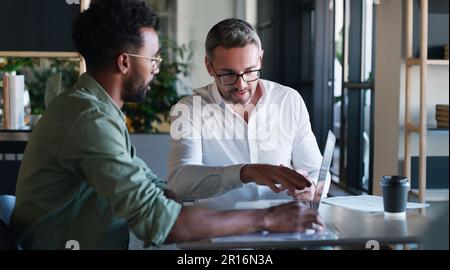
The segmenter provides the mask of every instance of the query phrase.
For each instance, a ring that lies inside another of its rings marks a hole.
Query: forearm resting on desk
[[[221,236],[242,234],[265,230],[276,232],[287,232],[304,231],[309,228],[321,228],[324,226],[318,214],[312,209],[306,207],[299,202],[293,202],[265,209],[232,211],[226,211],[222,212],[196,206],[184,206],[181,211],[166,241],[169,243],[191,241]]]
[[[196,206],[185,206],[182,209],[168,237],[167,242],[169,243],[190,241],[232,234],[240,234],[258,231],[264,229],[264,215],[262,210],[227,211],[223,212],[213,210]]]

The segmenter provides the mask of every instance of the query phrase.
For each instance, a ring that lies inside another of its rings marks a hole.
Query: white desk
[[[298,249],[308,247],[331,246],[365,246],[371,240],[377,241],[379,245],[396,244],[413,244],[420,243],[420,239],[423,232],[429,222],[427,218],[419,214],[415,211],[407,212],[406,219],[400,220],[385,219],[384,213],[369,213],[361,212],[325,204],[321,204],[319,212],[327,227],[329,229],[336,234],[336,238],[324,237],[299,238],[292,234],[291,237],[268,238],[264,239],[264,235],[260,234],[260,238],[251,240],[254,235],[235,236],[207,239],[200,241],[177,244],[179,249],[242,249],[246,248],[261,249]]]

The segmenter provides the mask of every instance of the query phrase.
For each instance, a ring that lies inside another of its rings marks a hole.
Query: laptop
[[[292,240],[296,241],[301,240],[332,240],[337,239],[337,234],[332,230],[328,228],[324,228],[326,229],[318,234],[314,229],[308,229],[304,232],[288,233],[270,233],[266,231],[249,234],[242,236],[213,238],[213,242],[225,242],[229,241],[232,242],[237,240],[237,239],[254,242],[263,241],[288,241]],[[328,133],[322,160],[320,168],[314,196],[310,206],[318,211],[320,204],[327,194],[324,192],[324,188],[330,185],[331,179],[327,177],[330,168],[336,142],[336,138],[332,131],[328,131]],[[244,202],[237,202],[234,209],[256,209],[267,208],[291,201],[293,200],[258,200],[260,201]]]
[[[330,129],[328,132],[327,138],[320,169],[318,179],[314,196],[312,202],[312,208],[318,211],[321,201],[326,197],[327,193],[323,192],[325,187],[330,186],[331,179],[327,179],[327,175],[329,171],[331,163],[333,156],[336,138],[332,131]]]

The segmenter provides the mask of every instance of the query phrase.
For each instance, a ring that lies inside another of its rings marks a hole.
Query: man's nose
[[[237,80],[234,85],[236,89],[242,90],[246,88],[247,84],[247,83],[243,78],[243,76],[238,76]]]

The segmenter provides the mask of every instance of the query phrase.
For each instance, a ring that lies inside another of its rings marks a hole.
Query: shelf
[[[449,130],[449,128],[433,127],[428,127],[428,131],[439,132],[448,132]]]
[[[8,141],[9,142],[25,142],[29,141],[30,137],[31,137],[31,133],[27,132],[19,133],[20,132],[14,133],[6,133],[0,132],[0,142],[4,143],[4,142]]]
[[[49,58],[53,57],[64,58],[79,58],[80,54],[77,52],[49,52],[29,51],[0,51],[0,57],[45,57]]]
[[[28,126],[25,127],[20,129],[4,129],[1,125],[0,127],[0,132],[9,133],[16,133],[21,132],[19,133],[28,132],[32,132],[31,128]]]
[[[405,130],[409,132],[420,133],[420,126],[417,125],[412,123],[408,123]],[[449,130],[449,128],[445,128],[433,126],[428,126],[427,129],[427,131],[432,132],[448,132]]]
[[[427,102],[426,104],[428,67],[434,66],[449,67],[449,59],[429,59],[429,57],[435,58],[429,54],[429,48],[437,46],[433,43],[429,43],[429,2],[428,0],[415,1],[413,0],[407,0],[405,8],[406,22],[405,26],[406,50],[405,91],[405,116],[408,122],[410,115],[409,109],[412,109],[411,103],[413,94],[412,89],[416,82],[411,79],[416,76],[413,72],[413,66],[419,66],[418,78],[420,94],[419,93],[420,107],[419,118],[425,121],[420,125],[411,122],[405,123],[404,142],[404,159],[403,170],[408,177],[410,177],[411,171],[411,133],[417,133],[419,136],[419,144],[418,181],[417,187],[421,190],[411,190],[411,194],[416,195],[421,203],[427,200],[441,199],[448,200],[448,189],[435,191],[427,189],[427,176],[426,178],[427,166],[426,160],[427,154],[427,133],[433,132],[444,132],[443,135],[447,137],[448,129],[442,128],[438,128],[433,121],[433,126],[427,125]],[[414,47],[413,38],[414,34],[419,36],[419,49],[420,55],[424,58],[413,56]],[[419,29],[415,29],[414,22],[414,5],[419,4],[421,8],[419,11]],[[448,17],[448,8],[442,10]],[[448,29],[442,35],[448,37]],[[438,25],[440,30],[445,25]],[[448,4],[448,0],[441,3]],[[440,46],[443,44],[439,42]]]
[[[430,59],[426,61],[427,65],[445,66],[449,66],[449,60],[439,59]],[[408,58],[407,61],[407,65],[410,66],[419,66],[421,61],[420,59],[416,58]]]

